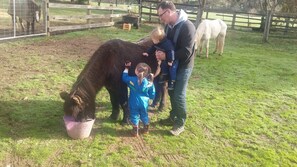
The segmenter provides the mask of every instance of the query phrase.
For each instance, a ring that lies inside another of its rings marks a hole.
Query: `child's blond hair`
[[[151,39],[154,39],[160,41],[166,37],[166,35],[164,31],[164,28],[160,26],[159,26],[154,29],[152,31],[150,35]]]

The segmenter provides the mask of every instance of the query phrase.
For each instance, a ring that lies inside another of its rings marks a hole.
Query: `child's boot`
[[[159,83],[163,83],[167,80],[168,76],[168,74],[164,73],[162,73],[159,77]]]
[[[173,90],[174,88],[175,81],[171,80],[173,81],[169,81],[168,84],[168,90]]]
[[[143,134],[148,134],[149,132],[149,125],[144,125],[143,132]]]
[[[131,133],[133,137],[138,137],[138,126],[134,126],[133,124],[133,128],[131,132]]]

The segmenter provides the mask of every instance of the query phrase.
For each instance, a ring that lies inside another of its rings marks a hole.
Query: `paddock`
[[[297,106],[296,73],[296,40],[288,39],[271,38],[269,45],[261,43],[261,33],[229,30],[223,57],[216,55],[203,59],[196,57],[194,69],[190,79],[187,93],[188,115],[185,132],[178,137],[171,136],[168,132],[170,128],[159,125],[158,121],[168,116],[169,109],[159,113],[150,113],[152,129],[148,135],[137,138],[130,138],[129,133],[130,127],[120,126],[120,120],[113,122],[108,118],[111,112],[111,107],[108,93],[104,88],[96,98],[96,119],[90,137],[84,140],[71,140],[67,135],[63,120],[63,103],[58,94],[64,90],[69,90],[90,57],[101,44],[108,40],[117,38],[132,41],[136,41],[152,30],[154,26],[142,25],[141,29],[133,29],[128,32],[119,28],[111,27],[63,34],[46,38],[42,37],[30,38],[21,41],[17,40],[5,43],[0,43],[1,77],[0,90],[0,163],[4,166],[140,166],[193,166],[197,165],[206,166],[230,166],[234,165],[243,166],[279,166],[295,166],[297,157],[296,150],[296,110]]]
[[[195,65],[189,83],[187,92],[188,114],[185,132],[178,137],[173,137],[167,132],[170,128],[159,125],[157,121],[168,116],[170,108],[160,113],[150,113],[151,123],[150,135],[131,138],[129,134],[130,127],[120,126],[120,120],[112,121],[108,118],[111,113],[110,99],[106,89],[102,89],[96,98],[96,119],[90,137],[84,140],[72,140],[68,137],[63,121],[63,103],[58,94],[64,90],[69,90],[79,74],[97,48],[108,40],[117,38],[134,42],[147,35],[155,26],[147,25],[141,25],[141,29],[132,29],[128,31],[116,27],[112,27],[65,33],[56,36],[31,38],[0,43],[1,76],[0,91],[0,164],[4,166],[198,166],[295,166],[297,157],[296,149],[297,99],[296,39],[278,38],[270,38],[270,44],[262,44],[262,34],[258,32],[228,30],[224,52],[224,56],[213,55],[207,59],[195,58]],[[6,10],[1,10],[1,18]]]

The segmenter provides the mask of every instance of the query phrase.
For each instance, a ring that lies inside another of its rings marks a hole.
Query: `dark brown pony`
[[[153,55],[146,57],[141,54],[146,51],[148,47],[152,45],[151,41],[147,39],[140,41],[138,44],[116,39],[105,42],[99,47],[92,56],[78,77],[71,90],[70,93],[64,92],[60,93],[61,98],[65,100],[64,107],[64,111],[66,115],[71,115],[78,121],[84,121],[95,118],[95,99],[98,92],[104,87],[108,90],[112,107],[112,113],[109,117],[117,121],[120,111],[120,106],[122,107],[124,114],[122,123],[127,123],[129,115],[129,112],[127,104],[128,96],[128,92],[126,84],[122,82],[121,78],[124,65],[126,61],[131,61],[132,65],[130,72],[133,72],[129,75],[133,75],[135,66],[140,62],[145,62],[152,68],[152,72],[155,72],[157,65],[156,57]]]

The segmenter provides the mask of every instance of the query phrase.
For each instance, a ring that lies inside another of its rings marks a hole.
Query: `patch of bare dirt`
[[[23,159],[15,155],[9,155],[11,156],[7,156],[4,161],[0,163],[2,165],[5,167],[18,167],[16,166],[29,167],[34,166],[34,163],[28,160]]]
[[[81,58],[85,58],[87,59],[92,56],[92,55],[95,51],[102,44],[102,40],[101,42],[100,39],[94,37],[94,38],[87,37],[85,38],[68,39],[60,40],[50,40],[38,43],[32,44],[28,46],[27,50],[31,50],[34,52],[38,53],[38,52],[44,55],[54,55],[59,57],[60,58],[74,59]]]
[[[5,87],[11,84],[16,83],[15,81],[23,78],[24,77],[33,76],[37,74],[43,74],[46,72],[41,70],[43,69],[37,66],[43,67],[50,66],[57,63],[62,59],[73,60],[89,59],[95,51],[102,43],[101,39],[96,38],[86,37],[87,38],[64,39],[60,40],[51,39],[33,43],[24,44],[20,44],[12,42],[11,44],[4,43],[0,45],[0,57],[1,69],[0,67],[1,79],[0,90]]]
[[[132,147],[132,152],[138,155],[134,158],[129,160],[129,162],[135,166],[141,166],[143,165],[139,163],[139,160],[143,161],[152,162],[155,160],[156,156],[160,158],[163,158],[167,163],[165,164],[174,164],[177,166],[183,166],[182,162],[184,162],[186,158],[179,154],[172,154],[169,150],[168,153],[160,154],[155,152],[153,148],[150,147],[150,146],[145,139],[146,136],[143,135],[150,135],[156,133],[160,133],[155,128],[155,126],[151,124],[150,129],[150,133],[148,134],[141,134],[141,131],[138,137],[132,137],[131,132],[131,128],[133,127],[121,127],[117,128],[117,135],[120,139],[120,143],[124,143],[123,145]],[[109,149],[110,152],[116,152],[120,149],[118,144],[114,145],[112,145]],[[149,116],[153,116],[152,114]]]

